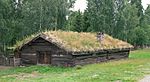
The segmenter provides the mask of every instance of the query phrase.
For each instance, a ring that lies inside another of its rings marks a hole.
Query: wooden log
[[[71,60],[71,58],[52,58],[52,61],[67,61]]]

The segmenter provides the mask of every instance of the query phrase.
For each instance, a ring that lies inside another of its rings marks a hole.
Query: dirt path
[[[0,70],[3,70],[8,69],[13,67],[5,66],[0,66]]]
[[[146,76],[141,80],[138,82],[150,82],[150,75]]]

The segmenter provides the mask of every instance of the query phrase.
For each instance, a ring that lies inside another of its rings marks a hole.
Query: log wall
[[[91,54],[90,56],[89,53],[87,57],[87,55],[83,56],[84,55],[80,56],[74,56],[73,62],[74,60],[74,65],[83,65],[95,63],[103,62],[111,60],[117,60],[121,59],[128,58],[129,54],[129,50],[125,50],[127,51],[119,51],[111,52],[113,51],[108,51],[104,53]]]
[[[69,63],[70,63],[70,61],[72,57],[71,55],[67,55],[69,54],[55,45],[49,42],[48,42],[45,40],[41,38],[40,38],[36,39],[36,40],[29,43],[23,46],[20,52],[21,52],[20,59],[21,57],[21,64],[24,65],[34,65],[38,64],[37,61],[38,61],[37,56],[38,58],[37,53],[38,52],[50,52],[51,57],[50,61],[52,62],[49,64],[57,66],[63,66]]]

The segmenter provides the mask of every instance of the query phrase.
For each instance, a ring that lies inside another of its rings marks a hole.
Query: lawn
[[[130,54],[130,58],[128,59],[116,61],[111,61],[104,63],[87,65],[80,68],[82,69],[72,68],[62,68],[58,67],[42,66],[36,66],[17,68],[13,68],[5,70],[1,70],[0,73],[0,82],[136,82],[144,76],[146,75],[150,75],[150,49],[143,49],[145,50],[140,50],[132,51]]]

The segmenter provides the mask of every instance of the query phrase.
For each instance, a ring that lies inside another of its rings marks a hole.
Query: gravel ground
[[[138,82],[150,82],[150,75],[146,76],[141,80]]]
[[[0,66],[0,70],[3,70],[8,69],[13,67],[5,66]]]

